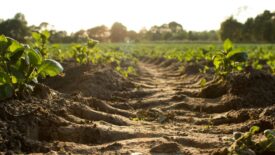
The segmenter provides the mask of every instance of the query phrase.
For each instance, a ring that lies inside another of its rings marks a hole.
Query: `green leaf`
[[[203,87],[206,85],[207,81],[204,77],[203,79],[200,80],[200,86]]]
[[[219,56],[215,56],[213,60],[213,63],[216,69],[220,68],[221,64],[223,63],[223,59]]]
[[[42,58],[41,54],[37,51],[33,49],[29,49],[27,50],[30,64],[34,66],[40,65],[42,62]]]
[[[5,85],[0,85],[0,93],[1,91],[0,96],[0,100],[1,100],[12,97],[13,95],[13,90],[14,92],[12,85],[10,84],[3,84]]]
[[[6,37],[4,35],[0,35],[0,46],[1,46],[5,45],[8,41]]]
[[[6,51],[7,48],[9,47],[10,43],[7,38],[3,35],[0,35],[0,50],[1,52]]]
[[[226,57],[230,60],[236,62],[244,62],[248,60],[248,54],[246,52],[232,51],[228,53]]]
[[[2,85],[8,83],[9,83],[10,79],[9,81],[9,75],[5,72],[0,72],[0,85]]]
[[[242,71],[244,69],[243,66],[240,65],[235,68],[239,71]]]
[[[16,77],[15,76],[11,76],[11,80],[13,84],[16,84],[18,81]]]
[[[46,40],[49,39],[50,35],[50,32],[46,30],[42,31],[41,33],[45,38]]]
[[[271,138],[275,138],[275,130],[272,130],[268,129],[264,131],[264,134],[266,138],[270,139]]]
[[[98,41],[90,39],[89,39],[87,44],[89,48],[94,48],[97,43],[98,45]]]
[[[252,126],[249,131],[251,134],[254,134],[260,130],[261,129],[257,126]]]
[[[16,52],[16,51],[24,49],[23,45],[18,42],[19,41],[13,40],[12,39],[11,44],[9,47],[9,51],[12,52]]]
[[[15,63],[20,59],[24,52],[24,48],[20,49],[22,48],[18,49],[17,49],[9,59],[10,59],[10,63]]]
[[[40,41],[41,37],[41,35],[37,32],[32,32],[32,36],[36,41]]]
[[[226,52],[230,52],[233,48],[233,44],[230,39],[226,39],[223,44],[223,47]]]
[[[24,76],[24,72],[26,75],[29,69],[29,57],[27,56],[21,59],[19,59],[19,61],[15,64],[17,65],[12,66],[16,69],[14,70],[21,71],[23,74]]]
[[[20,82],[24,81],[25,77],[24,72],[25,71],[20,69],[24,67],[18,66],[12,66],[11,68],[10,66],[10,71],[13,77],[16,78],[16,82]],[[22,65],[21,62],[20,65]]]
[[[264,132],[264,136],[265,134],[266,139],[260,142],[259,141],[259,145],[263,148],[265,149],[263,150],[267,150],[271,152],[275,152],[275,130],[267,129],[269,130],[265,130]]]
[[[80,63],[86,63],[87,61],[86,57],[87,59],[87,54],[83,53],[85,54],[78,54],[76,58],[76,61]]]
[[[41,66],[39,67],[37,72],[39,73],[37,74],[41,74],[44,77],[48,75],[52,77],[55,76],[59,74],[63,71],[63,68],[60,63],[54,60],[50,59],[46,59],[46,60],[42,62]]]

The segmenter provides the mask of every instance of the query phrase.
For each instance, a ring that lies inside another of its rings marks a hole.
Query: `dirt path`
[[[144,92],[151,92],[153,93],[141,99],[143,100],[133,100],[131,104],[137,110],[146,108],[149,109],[145,115],[149,118],[151,113],[153,121],[158,123],[158,128],[163,128],[169,136],[158,137],[165,139],[163,143],[172,143],[176,142],[181,149],[183,154],[187,153],[195,154],[210,153],[213,149],[222,147],[226,143],[221,139],[231,135],[233,133],[230,131],[223,132],[225,127],[221,126],[213,126],[210,121],[210,119],[220,114],[209,114],[202,112],[200,107],[200,111],[192,110],[192,105],[196,104],[203,107],[207,104],[211,104],[211,100],[190,97],[180,91],[189,85],[193,84],[190,78],[186,77],[186,81],[183,76],[182,78],[179,73],[172,70],[168,67],[159,67],[162,65],[156,65],[153,63],[148,63],[140,62],[139,65],[141,72],[139,84],[142,86],[147,86],[142,88]],[[156,141],[153,137],[149,143]],[[182,83],[186,83],[186,85],[179,85]],[[174,153],[173,151],[169,152],[167,153]]]
[[[138,62],[139,75],[125,79],[111,68],[100,68],[85,66],[73,67],[67,70],[65,77],[55,78],[45,83],[50,87],[40,89],[40,98],[25,102],[13,100],[9,103],[0,105],[0,117],[6,122],[1,122],[0,131],[6,134],[9,139],[3,147],[11,146],[11,150],[21,150],[25,152],[46,152],[53,150],[59,153],[68,152],[75,154],[131,154],[135,155],[160,153],[173,154],[210,154],[214,149],[229,146],[233,131],[247,131],[253,125],[257,125],[264,129],[273,128],[272,120],[265,119],[275,111],[274,105],[270,110],[262,108],[240,108],[229,106],[223,103],[231,103],[230,94],[223,94],[218,92],[216,96],[197,97],[202,90],[200,83],[201,74],[196,73],[191,70],[187,73],[182,73],[177,62],[144,59]],[[21,118],[10,114],[27,107],[31,108],[29,113]],[[25,136],[19,142],[14,140],[18,130]],[[211,92],[219,90],[214,87]]]
[[[138,117],[133,119],[134,124],[125,127],[121,126],[118,128],[128,130],[136,130],[140,132],[147,132],[149,133],[142,136],[125,137],[124,140],[117,140],[117,141],[94,146],[87,145],[83,146],[72,144],[67,149],[68,151],[78,153],[82,151],[91,153],[92,152],[113,153],[111,152],[124,153],[145,153],[143,154],[154,153],[183,154],[208,154],[215,149],[226,145],[226,137],[232,136],[232,131],[234,127],[223,126],[223,120],[222,118],[219,126],[213,126],[210,121],[212,117],[217,117],[217,120],[223,117],[226,119],[225,113],[217,114],[209,114],[202,111],[202,107],[208,104],[213,104],[214,100],[190,97],[181,91],[197,82],[193,77],[182,77],[179,73],[172,70],[171,67],[162,67],[153,63],[143,62],[139,62],[140,75],[133,82],[138,86],[137,90],[133,91],[126,96],[120,95],[121,97],[129,99],[125,102],[112,102],[110,103],[113,107],[132,111],[132,113],[136,113]],[[194,105],[202,106],[198,111]],[[117,127],[111,125],[114,129]],[[191,82],[193,78],[194,83]],[[193,106],[195,107],[193,111]]]

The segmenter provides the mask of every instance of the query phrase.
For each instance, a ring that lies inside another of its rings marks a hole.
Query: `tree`
[[[43,30],[47,30],[49,26],[49,23],[45,22],[41,22],[43,23],[40,23],[39,27],[38,25],[39,29],[43,31]]]
[[[242,33],[243,41],[248,42],[253,42],[255,41],[254,32],[255,31],[254,28],[254,19],[252,18],[248,18],[246,22],[245,22],[243,26]]]
[[[221,24],[220,33],[221,39],[223,40],[227,38],[229,38],[234,41],[237,42],[241,41],[244,42],[275,42],[275,12],[271,13],[270,11],[266,10],[261,14],[260,14],[254,18],[248,18],[244,24],[240,23],[231,17],[225,21]]]
[[[212,30],[208,32],[208,41],[218,41],[219,39],[218,32],[214,30]]]
[[[72,37],[74,42],[87,42],[88,38],[88,36],[85,30],[80,30],[75,33],[70,36]]]
[[[30,34],[29,28],[27,26],[27,22],[24,15],[20,13],[18,13],[13,17],[15,18],[5,20],[5,21],[0,22],[0,34],[3,34],[7,36],[15,39],[21,42],[24,42],[25,40],[25,38],[24,37]]]
[[[112,42],[123,42],[127,35],[127,28],[122,24],[118,22],[116,22],[112,25],[111,29],[111,33],[110,38]]]
[[[127,38],[131,41],[138,41],[139,40],[139,36],[137,32],[133,31],[128,31],[127,34]]]
[[[274,18],[275,14],[273,12],[273,14],[269,11],[265,10],[263,14],[258,15],[255,19],[254,26],[254,35],[258,41],[270,42],[275,41],[275,29],[273,29],[274,21],[275,20]]]
[[[173,33],[178,33],[183,31],[183,29],[182,25],[176,22],[170,22],[168,25],[172,32]]]
[[[147,35],[148,31],[144,26],[139,32],[138,34],[139,38],[139,40],[146,40],[147,39]]]
[[[52,30],[50,31],[51,35],[49,39],[51,43],[69,43],[70,41],[70,37],[68,35],[66,31],[58,31]]]
[[[107,41],[110,34],[109,30],[106,26],[102,25],[101,26],[97,26],[93,28],[88,29],[87,32],[88,36],[93,39],[101,41]]]
[[[188,40],[194,41],[200,39],[197,37],[199,36],[195,34],[197,33],[193,31],[189,31],[188,34]]]
[[[228,38],[233,41],[236,42],[240,42],[242,39],[241,33],[242,31],[242,27],[243,25],[236,20],[232,18],[234,17],[230,17],[230,18],[221,23],[220,34],[222,40],[226,40]]]

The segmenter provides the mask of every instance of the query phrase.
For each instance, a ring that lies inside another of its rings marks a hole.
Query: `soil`
[[[33,96],[23,99],[11,99],[0,102],[0,152],[5,153],[60,154],[64,153],[79,154],[131,154],[135,155],[148,154],[210,154],[216,150],[230,145],[230,140],[234,131],[247,132],[251,126],[258,125],[262,130],[275,128],[275,77],[258,71],[233,75],[227,80],[223,81],[214,77],[211,73],[203,74],[197,71],[200,66],[188,65],[182,70],[182,65],[174,60],[141,58],[137,65],[137,74],[126,78],[117,73],[111,65],[77,65],[67,60],[63,65],[65,69],[65,76],[45,79],[42,84],[36,86]],[[207,83],[202,87],[200,83],[202,78],[207,79]]]

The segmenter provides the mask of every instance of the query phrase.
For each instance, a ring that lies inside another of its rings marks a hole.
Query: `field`
[[[275,150],[275,46],[271,44],[234,44],[229,40],[219,44],[171,43],[115,44],[101,43],[91,40],[86,44],[46,45],[39,41],[39,36],[44,34],[32,34],[38,38],[34,44],[28,49],[14,42],[8,44],[8,39],[0,37],[0,46],[2,51],[7,51],[7,55],[2,55],[0,69],[0,89],[3,93],[0,97],[0,151],[5,152],[15,153],[106,154],[131,154],[135,155],[146,154],[217,154],[242,153],[272,154]],[[21,75],[22,67],[16,67],[28,60],[26,74]],[[33,48],[44,52],[36,53],[29,50]]]

